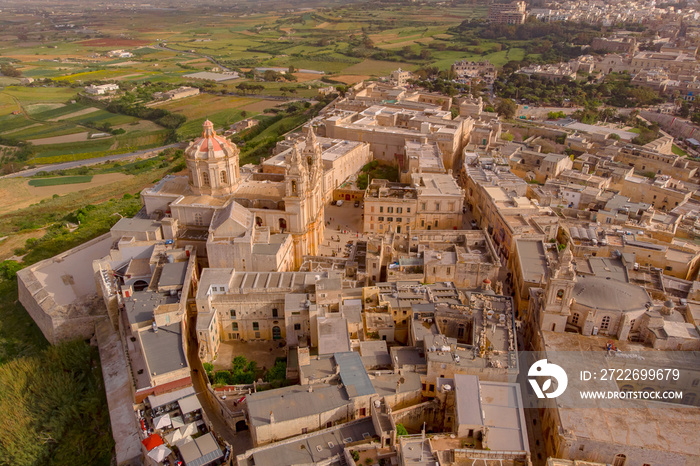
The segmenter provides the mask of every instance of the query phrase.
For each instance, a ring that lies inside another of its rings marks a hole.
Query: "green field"
[[[93,179],[92,175],[85,175],[83,176],[71,176],[51,178],[45,178],[33,179],[28,182],[29,186],[39,187],[65,185],[83,183],[89,183]]]
[[[674,144],[672,146],[672,152],[677,155],[680,156],[685,157],[688,155],[686,151]]]

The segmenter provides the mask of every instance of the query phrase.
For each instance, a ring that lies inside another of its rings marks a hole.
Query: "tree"
[[[514,117],[516,113],[517,109],[517,104],[511,99],[504,98],[499,100],[496,107],[496,112],[505,119],[510,119]]]
[[[5,63],[0,66],[0,72],[4,75],[10,77],[17,77],[21,76],[21,72],[16,68],[10,64],[9,63]]]
[[[408,432],[404,425],[400,423],[397,423],[396,426],[396,432],[397,436],[404,436],[408,435]]]
[[[23,268],[23,265],[13,260],[4,260],[0,265],[0,276],[1,276],[9,280],[13,280],[15,278],[18,271]]]
[[[292,65],[290,65],[288,69],[288,73],[291,74],[296,72],[297,71],[295,67]]]

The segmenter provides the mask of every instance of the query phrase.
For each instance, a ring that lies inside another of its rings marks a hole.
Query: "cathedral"
[[[167,176],[141,194],[147,216],[161,220],[164,237],[175,242],[180,246],[191,244],[208,267],[231,267],[241,271],[278,271],[295,270],[301,265],[303,256],[317,254],[324,235],[324,206],[322,190],[323,165],[321,147],[312,128],[308,129],[303,150],[295,147],[284,160],[284,173],[265,173],[241,170],[239,166],[240,151],[237,146],[215,132],[212,122],[207,120],[203,126],[202,136],[191,143],[184,152],[188,176]]]

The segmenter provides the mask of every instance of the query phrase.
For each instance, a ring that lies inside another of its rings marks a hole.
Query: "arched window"
[[[561,302],[563,298],[564,294],[564,290],[563,289],[559,289],[556,294],[556,298],[557,302]]]
[[[263,222],[262,218],[258,217],[257,216],[255,220],[256,222],[256,226],[260,227],[261,225],[262,227]]]
[[[578,325],[580,316],[578,313],[573,313],[572,317],[571,322],[573,325]]]
[[[221,171],[220,174],[220,180],[221,184],[226,184],[228,183],[227,179],[227,175],[225,171]]]
[[[287,226],[287,223],[285,219],[284,218],[280,218],[278,222],[280,231],[281,230],[286,230]]]
[[[626,455],[622,454],[616,454],[613,462],[613,466],[625,466],[626,460]]]
[[[293,180],[291,181],[292,193],[295,194],[296,194],[297,190],[297,184],[295,180]]]
[[[210,180],[209,175],[207,172],[203,172],[202,175],[202,185],[205,186],[209,186],[210,184]]]
[[[200,226],[204,225],[203,224],[203,217],[201,213],[195,213],[194,217],[194,221],[195,225]]]
[[[281,330],[279,326],[274,326],[272,329],[273,340],[278,340],[282,338],[281,334]]]
[[[610,316],[604,316],[601,322],[601,330],[606,331],[608,330],[610,323]]]

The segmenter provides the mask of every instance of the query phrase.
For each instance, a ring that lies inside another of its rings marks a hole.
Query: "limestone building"
[[[162,219],[164,238],[174,240],[180,245],[192,244],[200,257],[208,256],[214,265],[233,265],[232,260],[239,260],[236,266],[243,270],[282,270],[300,266],[304,255],[316,254],[324,232],[323,171],[322,150],[312,130],[308,133],[305,148],[294,148],[283,164],[284,174],[243,173],[239,167],[239,149],[224,138],[217,135],[210,121],[205,121],[202,137],[191,143],[184,153],[189,173],[187,177],[166,177],[154,186],[143,191],[142,198],[147,214]],[[272,255],[264,263],[252,260],[253,254]],[[290,235],[290,240],[278,235]]]
[[[433,106],[429,108],[414,109],[407,103],[401,102],[399,108],[384,105],[362,106],[356,110],[337,109],[324,116],[321,122],[327,137],[355,141],[368,142],[375,159],[397,165],[403,156],[407,141],[420,141],[424,139],[429,143],[436,143],[440,150],[446,170],[452,168],[469,136],[474,121],[470,118],[453,120],[450,111],[437,109]]]
[[[461,228],[464,192],[459,186],[451,173],[446,174],[432,173],[412,173],[410,184],[395,183],[380,179],[372,180],[366,191],[364,201],[364,233],[382,233],[390,230],[399,233],[416,230],[457,229]]]

